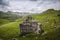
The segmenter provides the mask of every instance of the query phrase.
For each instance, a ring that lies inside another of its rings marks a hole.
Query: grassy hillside
[[[56,10],[50,9],[40,14],[32,15],[33,17],[41,23],[42,23],[42,26],[43,30],[48,34],[43,35],[39,35],[41,34],[37,35],[27,34],[27,35],[22,37],[18,35],[20,34],[19,28],[19,24],[24,20],[22,19],[20,19],[15,22],[11,22],[11,23],[0,26],[0,39],[9,40],[13,40],[11,39],[15,38],[19,40],[59,40],[60,38],[60,10]]]
[[[15,20],[20,18],[21,16],[14,14],[6,12],[0,11],[0,25],[1,25],[11,22],[15,21]]]
[[[10,21],[5,19],[0,19],[0,26],[4,24],[10,23]]]
[[[50,10],[44,11],[44,12],[40,14],[34,15],[33,16],[37,21],[38,19],[41,24],[42,22],[43,29],[49,32],[53,30],[55,28],[60,26],[60,10],[48,9]]]

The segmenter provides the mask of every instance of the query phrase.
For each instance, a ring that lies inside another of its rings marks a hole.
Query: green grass
[[[18,20],[17,22],[13,22],[0,26],[0,37],[4,39],[9,39],[17,36],[21,33],[18,32],[20,32],[19,28],[21,28],[19,26],[20,22]],[[21,20],[21,22],[22,22],[22,21]]]
[[[24,37],[18,36],[20,35],[20,31],[19,27],[20,29],[19,25],[23,20],[24,19],[19,19],[15,21],[17,22],[13,22],[6,24],[5,24],[1,26],[0,27],[0,38],[6,40],[12,40],[12,38],[17,38],[19,40],[59,40],[60,38],[60,16],[56,16],[59,15],[60,15],[60,11],[54,10],[50,11],[52,10],[47,11],[49,10],[46,11],[40,14],[35,15],[31,15],[42,24],[42,27],[45,32],[47,32],[47,34],[43,35],[38,34],[40,35],[36,35],[28,34]],[[53,11],[53,12],[52,13],[52,11]]]
[[[5,19],[0,19],[0,26],[5,24],[10,23],[10,21]]]
[[[54,29],[55,26],[60,26],[60,16],[57,16],[59,14],[60,15],[60,10],[59,12],[55,11],[51,12],[46,11],[48,12],[45,12],[41,14],[34,15],[33,17],[41,23],[42,23],[43,27],[44,30],[49,32]],[[45,13],[45,14],[44,15],[44,13]]]
[[[6,12],[0,11],[0,26],[11,22],[14,22],[18,19],[22,17],[16,14],[11,13],[9,12],[10,13]]]

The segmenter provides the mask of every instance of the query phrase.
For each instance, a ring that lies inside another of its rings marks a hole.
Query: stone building
[[[37,20],[33,20],[31,16],[28,16],[24,22],[20,24],[20,33],[22,34],[29,33],[33,33],[40,34],[41,30],[42,30],[41,25]]]

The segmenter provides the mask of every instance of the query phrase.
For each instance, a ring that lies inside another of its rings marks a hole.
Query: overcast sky
[[[31,12],[35,13],[42,12],[43,11],[51,8],[52,10],[52,8],[55,9],[60,10],[60,0],[0,0],[0,12],[1,10],[4,11],[9,11],[7,10],[12,11],[16,12],[14,11],[25,12]]]

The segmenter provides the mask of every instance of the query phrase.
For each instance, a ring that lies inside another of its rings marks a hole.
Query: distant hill
[[[34,15],[33,16],[35,19],[42,23],[44,30],[49,31],[51,31],[53,29],[55,28],[53,27],[60,26],[60,10],[49,9],[47,10],[42,13]]]
[[[23,20],[24,19],[20,19],[15,22],[14,22],[0,26],[0,38],[4,40],[13,40],[11,39],[15,38],[19,40],[60,40],[60,10],[49,9],[43,12],[43,13],[31,15],[34,16],[32,17],[39,21],[42,25],[43,30],[47,33],[44,35],[42,35],[38,34],[40,35],[35,35],[27,34],[27,35],[22,37],[18,35],[20,35],[20,30],[19,32],[20,28],[19,25]]]
[[[12,22],[20,18],[22,17],[20,16],[19,15],[6,12],[4,12],[0,11],[0,25],[7,23]]]

